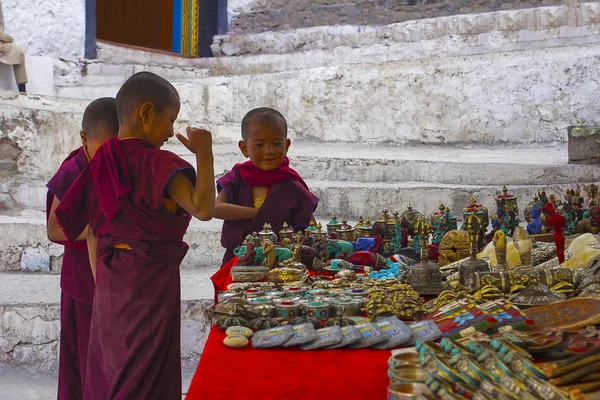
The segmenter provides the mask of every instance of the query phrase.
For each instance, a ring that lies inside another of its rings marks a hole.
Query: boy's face
[[[239,147],[245,157],[249,157],[253,165],[265,171],[272,171],[278,168],[287,154],[291,142],[286,137],[279,127],[273,124],[253,122],[249,126],[246,139],[239,142]]]
[[[95,154],[101,145],[105,142],[118,135],[118,132],[113,132],[109,130],[105,129],[100,129],[91,135],[86,134],[86,132],[82,131],[80,133],[80,138],[81,136],[83,146],[86,148],[89,157],[93,158]]]
[[[180,105],[179,100],[174,104],[166,107],[159,112],[156,109],[152,103],[146,103],[141,106],[140,110],[143,126],[144,139],[157,148],[161,148],[169,139],[174,136],[174,130],[173,126],[178,116]]]

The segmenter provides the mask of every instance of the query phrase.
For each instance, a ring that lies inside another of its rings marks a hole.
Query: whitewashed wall
[[[83,56],[85,31],[85,0],[2,0],[6,29],[7,33],[14,37],[16,42],[27,54],[37,56],[49,56],[55,58],[64,58],[73,60]]]

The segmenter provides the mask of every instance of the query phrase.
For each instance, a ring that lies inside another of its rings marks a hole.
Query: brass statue
[[[474,272],[484,272],[489,271],[489,267],[486,261],[477,258],[478,248],[478,240],[481,233],[481,228],[482,222],[480,216],[477,215],[478,207],[474,206],[465,223],[465,227],[469,234],[469,238],[471,245],[471,253],[470,258],[461,264],[459,269],[460,273],[459,281],[461,285],[468,287],[473,287],[475,282],[474,277]]]
[[[507,254],[507,248],[506,237],[503,231],[499,230],[494,233],[493,242],[495,248],[495,252],[497,261],[496,269],[500,271],[505,271],[507,268],[507,264],[506,260]]]
[[[276,255],[275,246],[272,241],[268,240],[264,240],[262,243],[262,248],[265,258],[262,265],[271,269],[276,265],[277,259]]]
[[[294,243],[292,249],[292,259],[296,262],[301,263],[302,261],[302,248],[304,240],[304,236],[301,232],[297,232],[294,237]]]

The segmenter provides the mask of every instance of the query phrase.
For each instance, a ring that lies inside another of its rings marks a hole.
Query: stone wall
[[[7,304],[0,304],[0,360],[0,364],[17,366],[30,372],[56,373],[58,369],[58,356],[60,332],[60,313],[58,299],[55,303]],[[207,309],[213,304],[211,299],[204,300],[186,300],[182,301],[181,320],[181,351],[182,361],[187,365],[196,365],[202,353],[210,327],[210,321],[207,315]],[[42,287],[36,288],[40,290],[46,290]]]
[[[318,50],[332,50],[336,57],[335,64],[380,61],[384,53],[387,60],[424,58],[454,54],[466,48],[471,48],[470,52],[502,52],[505,44],[528,43],[531,48],[546,47],[552,43],[543,41],[582,37],[596,38],[599,34],[600,2],[575,5],[567,5],[451,16],[377,26],[342,25],[330,27],[315,27],[284,31],[243,34],[231,34],[215,36],[212,48],[215,56],[237,56],[251,54],[271,54],[306,53]],[[341,54],[358,49],[365,55],[357,54],[344,58]],[[313,57],[314,67],[320,61],[320,57]],[[294,59],[299,62],[300,55]]]
[[[232,31],[236,33],[246,33],[284,30],[316,26],[328,26],[345,24],[366,25],[383,25],[412,20],[461,14],[465,14],[534,7],[544,5],[563,4],[561,0],[506,0],[502,1],[494,0],[371,0],[303,0],[296,1],[280,0],[258,0],[251,4],[238,0],[238,9],[241,13],[233,17],[232,26]]]
[[[76,60],[83,55],[85,31],[85,0],[2,0],[6,32],[15,38],[15,42],[28,54],[38,56],[46,56]]]

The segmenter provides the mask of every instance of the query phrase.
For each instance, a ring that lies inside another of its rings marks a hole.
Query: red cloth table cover
[[[187,394],[186,400],[209,400],[240,399],[281,400],[382,399],[386,397],[388,383],[387,372],[387,361],[391,354],[389,350],[363,349],[308,350],[292,349],[253,349],[250,345],[242,349],[230,349],[222,343],[226,334],[213,325],[198,366]]]
[[[210,332],[197,369],[192,380],[186,399],[190,400],[231,399],[291,400],[300,399],[305,400],[334,399],[338,397],[349,399],[385,398],[388,384],[387,371],[387,361],[391,354],[389,350],[363,349],[358,350],[346,349],[304,351],[299,349],[254,349],[249,345],[243,349],[231,349],[222,344],[226,334],[213,325]],[[225,290],[232,281],[230,276],[231,268],[237,263],[238,257],[223,265],[211,278],[215,289],[215,302],[219,291]]]

